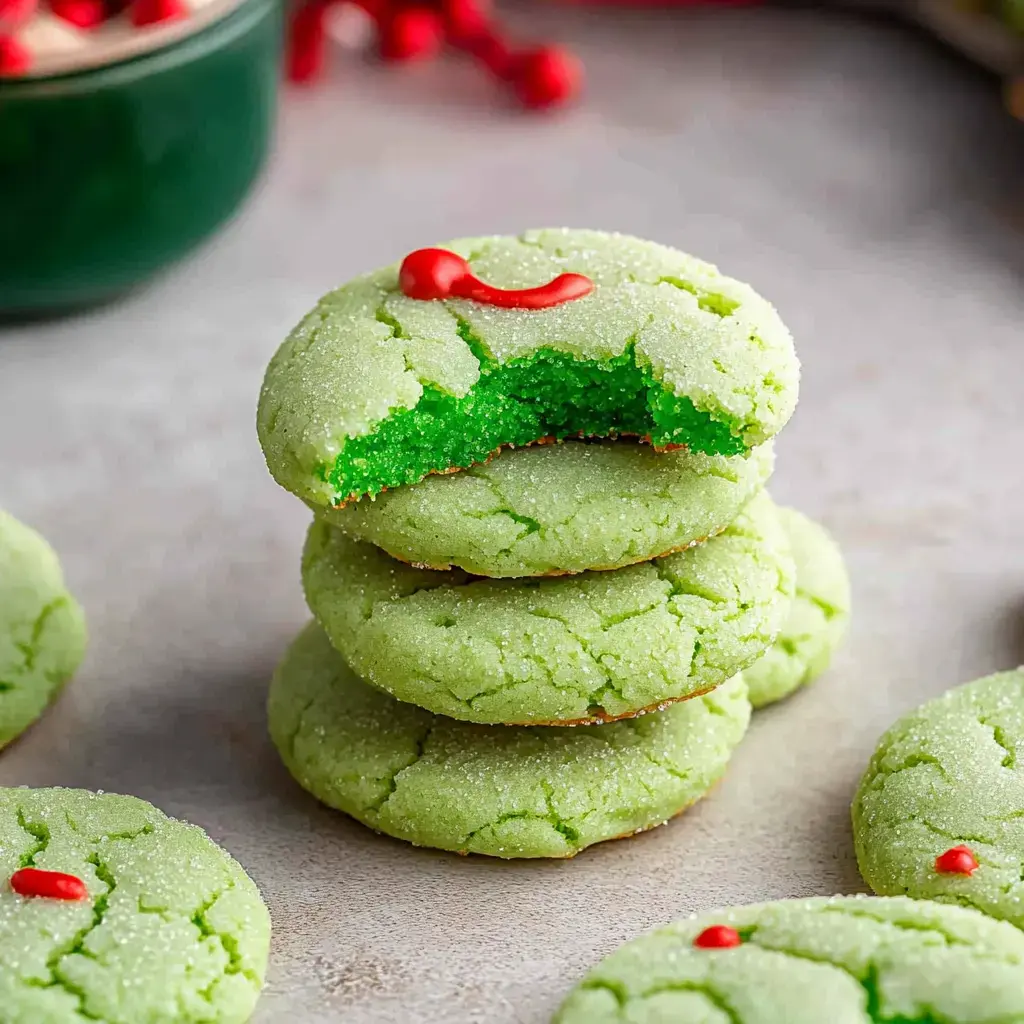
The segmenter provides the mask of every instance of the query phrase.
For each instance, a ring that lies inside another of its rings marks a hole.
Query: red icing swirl
[[[468,262],[456,254],[445,249],[428,248],[414,251],[403,260],[399,275],[401,291],[409,298],[426,301],[451,298],[460,298],[498,307],[536,310],[549,308],[582,298],[592,292],[595,286],[592,280],[581,274],[563,273],[544,285],[526,289],[501,289],[487,284],[473,275]]]

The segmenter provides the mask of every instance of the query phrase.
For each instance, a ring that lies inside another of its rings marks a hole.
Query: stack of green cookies
[[[280,348],[267,371],[257,421],[271,474],[315,511],[301,566],[306,597],[315,619],[294,642],[274,677],[269,700],[270,732],[288,768],[310,793],[378,830],[420,845],[507,857],[567,857],[595,843],[662,823],[704,795],[723,772],[755,706],[780,698],[820,672],[844,629],[849,594],[841,557],[824,531],[795,512],[777,509],[763,489],[773,467],[772,439],[796,405],[799,370],[790,335],[769,303],[747,286],[678,251],[625,236],[559,229],[457,242],[357,279],[322,299]],[[435,269],[426,284],[409,269],[416,259]]]

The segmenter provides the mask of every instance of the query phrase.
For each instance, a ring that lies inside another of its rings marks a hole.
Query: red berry
[[[85,884],[77,876],[27,867],[17,871],[11,876],[10,885],[14,892],[26,897],[39,897],[74,901],[86,899],[88,894]]]
[[[134,0],[130,9],[132,24],[138,27],[142,27],[187,17],[189,12],[184,0]]]
[[[938,873],[949,874],[958,874],[970,876],[979,866],[978,862],[970,848],[965,845],[959,845],[948,850],[935,859],[935,869]]]
[[[517,96],[524,106],[531,109],[542,109],[557,106],[575,97],[582,85],[583,72],[581,63],[569,52],[557,47],[541,47],[519,56],[513,80],[513,87]]]
[[[444,36],[444,26],[440,15],[435,11],[424,8],[409,7],[397,11],[381,21],[379,47],[382,58],[389,61],[404,62],[434,57],[440,50]]]
[[[693,945],[698,948],[706,949],[725,948],[732,948],[738,946],[742,943],[741,937],[735,929],[724,925],[713,925],[702,931],[694,940]]]
[[[451,297],[454,285],[471,273],[468,261],[455,253],[442,249],[428,248],[414,251],[405,257],[400,267],[399,280],[401,290],[407,297],[425,301]]]
[[[312,0],[301,7],[295,14],[291,22],[286,55],[286,73],[289,80],[295,83],[307,83],[318,77],[322,71],[326,54],[326,33],[324,24],[326,5],[318,0]]]
[[[0,0],[0,39],[12,33],[19,27],[30,19],[35,12],[37,5],[37,0]]]
[[[80,29],[89,29],[97,26],[106,20],[107,14],[104,0],[51,0],[50,7],[55,16]]]
[[[25,74],[32,64],[31,55],[25,46],[12,37],[6,36],[0,36],[0,77],[15,77]]]
[[[476,0],[442,0],[442,9],[447,39],[457,46],[463,46],[487,31],[487,16],[484,10],[484,5]]]

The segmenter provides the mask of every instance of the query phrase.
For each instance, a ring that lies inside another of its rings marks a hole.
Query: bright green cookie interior
[[[641,718],[575,729],[484,726],[455,721],[400,701],[360,681],[332,647],[321,629],[313,623],[294,642],[275,675],[270,691],[268,713],[271,735],[285,763],[297,780],[319,799],[382,832],[421,846],[501,857],[569,857],[592,844],[659,825],[701,797],[721,775],[747,727],[750,711],[742,679],[737,677],[712,693]]]
[[[64,789],[7,789],[0,789],[0,1023],[5,1024],[143,1024],[240,1024],[250,1018],[262,985],[268,956],[271,921],[255,886],[239,865],[196,827],[170,819],[154,807],[133,797]],[[29,867],[75,875],[85,883],[90,898],[76,902],[16,895],[7,881],[17,869]]]
[[[903,717],[883,735],[862,780],[853,805],[853,822],[858,863],[866,882],[875,892],[967,904],[1024,928],[1024,764],[1018,757],[1024,750],[1024,672],[1024,668],[990,676],[956,688]],[[939,873],[934,866],[937,856],[964,843],[971,849],[980,865],[971,875]]]
[[[494,577],[516,577],[615,568],[679,550],[721,532],[769,478],[774,462],[771,441],[740,457],[707,456],[681,451],[657,453],[648,445],[621,440],[592,443],[573,441],[506,451],[492,461],[460,473],[430,476],[415,486],[394,489],[376,497],[321,514],[351,537],[371,542],[403,561],[436,569],[461,568],[473,574]]]
[[[39,716],[79,666],[86,647],[86,628],[82,609],[66,589],[57,555],[39,534],[0,509],[0,748],[16,737]]]
[[[447,247],[467,257],[475,274],[496,285],[515,288],[542,284],[566,270],[588,274],[598,287],[588,297],[540,311],[509,310],[461,300],[425,302],[408,299],[398,289],[398,265],[363,276],[323,298],[276,353],[266,373],[258,415],[258,430],[271,472],[283,486],[315,505],[333,505],[484,460],[501,447],[527,445],[545,437],[639,435],[658,445],[685,444],[693,451],[727,455],[740,453],[774,435],[788,419],[796,403],[799,371],[791,337],[772,306],[750,288],[691,256],[647,241],[590,231],[561,230],[453,242]]]
[[[1017,1024],[1024,1019],[1024,935],[1008,925],[968,909],[902,898],[836,897],[776,902],[722,910],[679,922],[628,943],[595,966],[554,1016],[554,1024],[856,1024]],[[694,939],[711,925],[724,925],[738,931],[743,944],[732,948],[696,949]]]
[[[794,509],[777,508],[779,520],[789,540],[796,571],[796,590],[785,622],[775,642],[769,650],[745,671],[752,705],[757,708],[781,699],[817,678],[827,667],[847,628],[850,614],[850,584],[842,554],[835,542],[823,527]]]

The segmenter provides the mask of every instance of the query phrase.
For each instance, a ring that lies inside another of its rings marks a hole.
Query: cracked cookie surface
[[[79,666],[86,647],[86,628],[82,609],[66,589],[57,555],[40,535],[0,509],[0,748],[10,742],[38,718]]]
[[[746,729],[751,709],[740,676],[709,694],[653,714],[605,725],[564,729],[484,726],[455,721],[402,702],[359,680],[314,622],[302,632],[286,654],[273,679],[268,702],[269,730],[283,761],[298,782],[324,803],[347,813],[376,830],[421,846],[507,858],[570,857],[589,845],[657,826],[702,797],[722,773]]]
[[[860,784],[852,808],[858,867],[869,886],[881,894],[899,894],[968,905],[1024,928],[1024,763],[1017,763],[1024,741],[1024,672],[1023,668],[986,677],[953,689],[900,719],[883,735]],[[980,866],[970,874],[942,873],[936,870],[936,858],[953,847],[967,845]]]
[[[170,819],[153,806],[135,798],[80,790],[0,788],[0,1024],[229,1024],[240,1024],[250,1017],[262,984],[268,955],[270,920],[257,890],[240,866],[197,827]],[[89,898],[79,902],[20,896],[13,892],[8,879],[25,866],[74,875],[85,883]]]
[[[289,336],[269,364],[260,396],[257,427],[269,469],[281,485],[315,506],[332,506],[485,460],[501,447],[527,445],[547,437],[637,435],[660,446],[679,443],[706,454],[739,454],[775,435],[790,418],[797,401],[799,367],[790,334],[772,306],[747,285],[721,274],[713,266],[676,250],[639,239],[591,230],[535,230],[519,236],[464,239],[445,246],[466,258],[475,274],[498,287],[519,288],[543,284],[565,271],[586,274],[596,286],[587,297],[543,310],[503,309],[468,300],[416,301],[400,293],[398,264],[362,276],[325,296]]]
[[[303,561],[303,579],[308,604],[334,644],[361,678],[401,699],[454,718],[481,723],[564,724],[620,718],[713,689],[752,662],[771,645],[787,611],[794,584],[793,562],[771,498],[761,491],[724,532],[701,546],[639,565],[567,577],[496,580],[419,569],[397,562],[370,544],[353,541],[331,525],[315,521],[308,536]]]
[[[648,445],[628,441],[568,442],[506,451],[491,461],[456,474],[430,476],[414,487],[401,487],[339,509],[324,511],[324,518],[353,538],[373,543],[401,561],[443,571],[456,566],[474,574],[491,577],[519,577],[616,568],[680,550],[720,533],[768,479],[775,463],[771,443],[756,448],[747,456],[709,456],[681,451],[658,453]]]
[[[772,1024],[1021,1024],[1024,1020],[1024,936],[1013,927],[968,909],[900,898],[855,896],[783,901],[722,910],[670,925],[630,942],[602,961],[588,974],[555,1015],[553,1024]],[[712,925],[725,925],[738,931],[742,944],[728,949],[696,949],[694,939]]]
[[[849,578],[841,551],[824,527],[794,509],[779,507],[776,513],[790,543],[796,572],[796,588],[788,614],[775,643],[744,672],[753,707],[757,708],[781,699],[817,678],[827,668],[833,654],[845,635],[849,623],[851,599]]]

